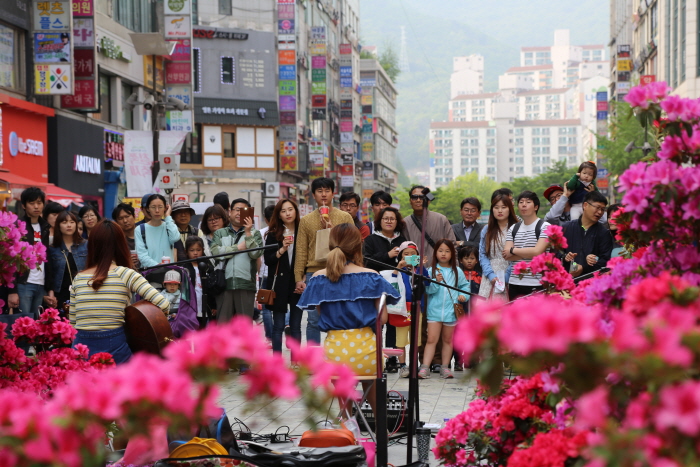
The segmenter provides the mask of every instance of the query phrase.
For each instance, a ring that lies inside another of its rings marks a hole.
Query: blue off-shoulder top
[[[357,329],[365,327],[375,328],[378,311],[375,307],[375,300],[385,293],[387,294],[387,304],[396,304],[400,298],[399,292],[380,275],[375,272],[344,273],[337,282],[332,282],[324,275],[313,276],[308,283],[306,288],[300,298],[297,306],[302,309],[309,309],[320,305],[319,327],[321,331]]]

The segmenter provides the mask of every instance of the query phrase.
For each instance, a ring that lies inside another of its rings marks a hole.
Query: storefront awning
[[[0,172],[0,180],[7,182],[11,188],[25,188],[33,186],[41,188],[46,194],[47,199],[53,201],[57,202],[67,208],[72,203],[79,204],[83,204],[84,202],[81,195],[69,191],[46,182],[39,182],[8,172]]]

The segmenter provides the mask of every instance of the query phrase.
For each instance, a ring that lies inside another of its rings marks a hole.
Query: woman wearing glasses
[[[138,257],[141,266],[146,268],[155,266],[161,263],[163,257],[169,257],[173,262],[175,258],[174,251],[174,245],[180,238],[178,229],[171,216],[171,206],[167,204],[166,200],[161,194],[153,194],[148,198],[146,206],[151,218],[148,222],[139,226],[135,233],[135,244]]]
[[[98,212],[96,208],[92,205],[86,204],[79,210],[78,217],[82,220],[83,227],[82,238],[88,239],[89,235],[91,231],[101,219],[101,217]]]
[[[363,245],[363,251],[366,267],[378,271],[387,270],[398,265],[399,261],[399,246],[407,240],[403,234],[405,226],[402,216],[396,208],[388,207],[381,210],[374,222],[374,233],[365,239]],[[385,347],[396,348],[396,327],[387,324]],[[387,361],[386,370],[391,373],[396,373],[399,369],[399,362],[397,357],[390,357]]]

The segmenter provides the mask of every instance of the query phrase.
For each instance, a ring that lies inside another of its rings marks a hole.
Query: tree
[[[378,61],[393,83],[396,83],[401,71],[399,67],[399,58],[392,43],[387,43],[383,48],[382,52],[379,54]]]
[[[570,179],[576,173],[577,167],[573,168],[566,168],[566,161],[557,161],[544,173],[536,176],[515,178],[513,181],[504,183],[504,186],[511,189],[514,195],[514,202],[520,192],[527,190],[535,192],[540,198],[541,205],[539,212],[541,218],[547,213],[551,207],[548,201],[544,199],[543,195],[545,190],[550,186],[554,184],[561,185]]]
[[[467,197],[476,197],[482,204],[482,209],[489,209],[491,195],[499,186],[497,183],[486,177],[479,178],[477,172],[471,172],[456,178],[447,186],[438,188],[434,193],[436,198],[431,205],[431,210],[442,213],[453,223],[461,222],[460,206],[463,199]]]
[[[622,174],[630,165],[645,157],[641,149],[634,149],[628,152],[624,149],[631,142],[638,147],[643,145],[645,130],[638,119],[634,117],[632,110],[627,102],[620,102],[612,101],[611,106],[610,137],[598,136],[599,151],[606,159],[606,167],[613,178]],[[658,148],[656,126],[649,126],[647,138],[655,153]]]

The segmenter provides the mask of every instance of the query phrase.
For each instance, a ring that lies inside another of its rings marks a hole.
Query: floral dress
[[[483,276],[479,291],[479,295],[486,298],[492,297],[496,297],[508,300],[507,292],[495,293],[491,296],[491,291],[493,287],[491,280],[495,277],[499,276],[498,272],[502,272],[505,284],[507,284],[511,263],[503,258],[502,253],[505,246],[508,227],[502,230],[501,239],[493,244],[489,255],[487,257],[485,248],[487,227],[483,227],[481,234],[479,253],[480,264],[483,271]]]

